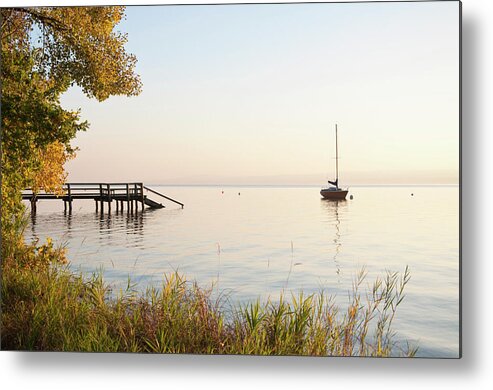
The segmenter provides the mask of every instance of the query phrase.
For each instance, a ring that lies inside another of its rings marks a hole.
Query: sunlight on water
[[[323,290],[329,294],[337,294],[338,302],[343,305],[357,273],[364,266],[368,273],[365,285],[370,285],[377,276],[384,276],[386,270],[402,272],[408,264],[412,273],[404,301],[398,312],[394,327],[401,338],[419,342],[421,356],[458,356],[459,330],[459,187],[353,187],[349,193],[355,199],[337,202],[322,200],[316,187],[151,187],[184,203],[184,210],[169,202],[166,209],[145,211],[130,215],[125,212],[100,215],[96,213],[93,201],[75,201],[72,215],[63,215],[63,201],[39,201],[37,213],[25,234],[30,238],[52,237],[69,248],[69,258],[74,269],[90,272],[103,268],[106,280],[118,289],[126,286],[128,275],[142,289],[151,284],[159,286],[164,274],[176,270],[205,288],[213,284],[231,300],[244,302],[258,298],[277,297],[280,293],[300,290],[309,293]]]

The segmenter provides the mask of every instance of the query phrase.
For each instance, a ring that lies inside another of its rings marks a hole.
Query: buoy
[[[240,195],[240,192],[237,194]]]
[[[350,195],[350,199],[352,200],[353,199],[353,195]]]
[[[412,194],[411,192],[411,196],[414,196],[413,192]]]

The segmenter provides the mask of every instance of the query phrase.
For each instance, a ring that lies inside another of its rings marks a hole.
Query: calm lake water
[[[399,337],[419,344],[418,356],[457,357],[459,352],[459,190],[458,186],[440,187],[351,187],[347,201],[336,202],[320,199],[319,187],[188,187],[152,186],[152,188],[184,203],[185,209],[171,203],[165,203],[168,208],[157,210],[147,209],[134,215],[112,211],[112,215],[95,213],[94,201],[74,201],[73,214],[63,214],[63,201],[42,201],[38,203],[38,212],[25,233],[28,238],[52,238],[68,247],[71,266],[77,270],[92,272],[102,268],[106,279],[117,290],[125,287],[129,276],[142,290],[151,285],[159,286],[165,273],[177,271],[205,288],[213,283],[235,303],[258,299],[276,298],[283,291],[325,292],[336,295],[338,304],[344,306],[356,274],[364,267],[369,272],[363,287],[371,284],[377,276],[385,276],[385,270],[403,272],[407,264],[411,271],[411,279],[406,290],[406,297],[399,308],[394,325]]]

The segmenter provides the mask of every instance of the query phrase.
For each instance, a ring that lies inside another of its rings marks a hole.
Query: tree
[[[79,85],[87,96],[102,101],[113,95],[138,95],[141,90],[140,78],[135,73],[136,57],[125,51],[126,35],[115,31],[115,27],[124,17],[124,7],[45,7],[41,8],[1,8],[2,78],[1,112],[2,138],[2,227],[5,241],[12,235],[18,234],[19,221],[23,219],[24,210],[21,200],[21,189],[28,187],[59,191],[65,178],[63,164],[75,153],[70,143],[78,132],[88,129],[88,123],[80,120],[80,111],[69,111],[60,106],[60,97],[70,86]]]

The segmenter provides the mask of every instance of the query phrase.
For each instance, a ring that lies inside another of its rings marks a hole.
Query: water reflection
[[[70,212],[42,214],[32,214],[30,228],[32,238],[41,240],[47,237],[56,237],[61,235],[62,242],[64,242],[76,237],[80,237],[82,232],[87,237],[97,237],[97,241],[101,244],[113,246],[119,246],[139,248],[143,248],[145,232],[144,226],[145,224],[147,211],[139,211],[132,213],[128,213],[120,211],[115,213],[102,213],[98,212],[90,213],[74,213]]]
[[[72,209],[69,209],[68,213],[66,209],[64,211],[64,217],[66,217],[66,221],[67,231],[70,232],[72,231],[72,222],[73,218],[72,213]]]
[[[334,233],[332,241],[334,245],[334,253],[332,257],[332,261],[334,264],[338,278],[337,280],[339,284],[341,281],[341,264],[338,258],[341,251],[342,251],[341,230],[341,219],[340,215],[346,211],[347,207],[347,200],[335,200],[321,199],[322,206],[326,211],[329,218],[327,221],[331,226],[334,226]]]
[[[31,224],[30,224],[32,236],[35,238],[37,237],[36,230],[36,226],[37,214],[32,212],[30,213],[31,219]]]
[[[94,220],[99,226],[99,242],[109,245],[121,245],[124,240],[124,246],[128,247],[143,248],[144,236],[145,211],[136,211],[138,212],[130,213],[119,212],[112,214],[93,213]]]

